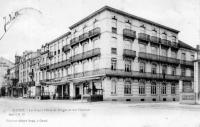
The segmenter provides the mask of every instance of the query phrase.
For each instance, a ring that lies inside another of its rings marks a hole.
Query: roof
[[[94,12],[88,16],[84,18],[78,22],[69,27],[71,29],[72,29],[77,26],[81,24],[95,16],[100,13],[106,10],[110,10],[109,11],[117,13],[128,17],[142,21],[156,26],[164,28],[170,31],[172,31],[176,33],[180,32],[179,31],[175,29],[168,27],[152,21],[136,16],[125,12],[111,7],[109,6],[105,6],[100,9]]]
[[[51,41],[48,43],[46,44],[51,44],[65,37],[66,36],[70,35],[71,33],[72,32],[68,32],[64,34]]]
[[[197,49],[191,46],[180,40],[178,40],[179,47],[182,48],[188,49],[192,50],[197,51]]]

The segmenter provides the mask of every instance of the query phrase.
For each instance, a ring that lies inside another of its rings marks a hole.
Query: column
[[[182,97],[183,85],[183,81],[181,80],[179,80],[179,101],[183,100],[182,99],[182,98],[181,95]]]
[[[199,88],[200,74],[200,62],[199,61],[195,61],[194,64],[194,87],[193,85],[195,95],[196,103],[200,103],[199,100],[199,98],[200,94],[199,96],[200,91],[199,93],[200,89]]]
[[[70,97],[72,100],[75,96],[75,86],[73,82],[70,82]]]

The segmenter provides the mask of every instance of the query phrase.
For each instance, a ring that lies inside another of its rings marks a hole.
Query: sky
[[[4,22],[3,17],[9,15],[10,13],[21,9],[21,15],[17,17],[10,28],[3,37],[0,41],[0,56],[1,56],[14,62],[14,58],[15,54],[22,55],[23,51],[28,50],[36,51],[37,49],[41,48],[42,44],[49,42],[55,38],[69,31],[68,27],[100,8],[106,5],[113,7],[132,14],[167,26],[171,27],[180,31],[179,35],[179,39],[190,45],[194,47],[198,44],[200,44],[200,0],[0,0],[0,37],[4,32]],[[24,8],[33,8],[31,9],[22,9]]]

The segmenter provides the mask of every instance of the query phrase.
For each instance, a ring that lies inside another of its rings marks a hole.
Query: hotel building
[[[34,87],[35,91],[34,94],[28,94],[43,99],[51,98],[64,99],[87,99],[91,101],[104,100],[111,100],[116,101],[120,100],[125,101],[179,101],[179,95],[183,92],[193,92],[194,82],[194,67],[193,60],[196,59],[197,53],[196,49],[178,39],[178,35],[179,31],[169,27],[141,18],[111,7],[105,6],[69,27],[70,31],[48,43],[42,46],[40,53],[26,53],[21,57],[19,69],[19,83],[23,86],[27,86]],[[29,58],[33,61],[35,61],[31,67],[30,64]],[[24,87],[23,93],[26,94],[28,88]]]

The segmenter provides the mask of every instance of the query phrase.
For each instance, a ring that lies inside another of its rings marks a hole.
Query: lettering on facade
[[[182,100],[195,100],[195,96],[193,95],[182,95]]]

